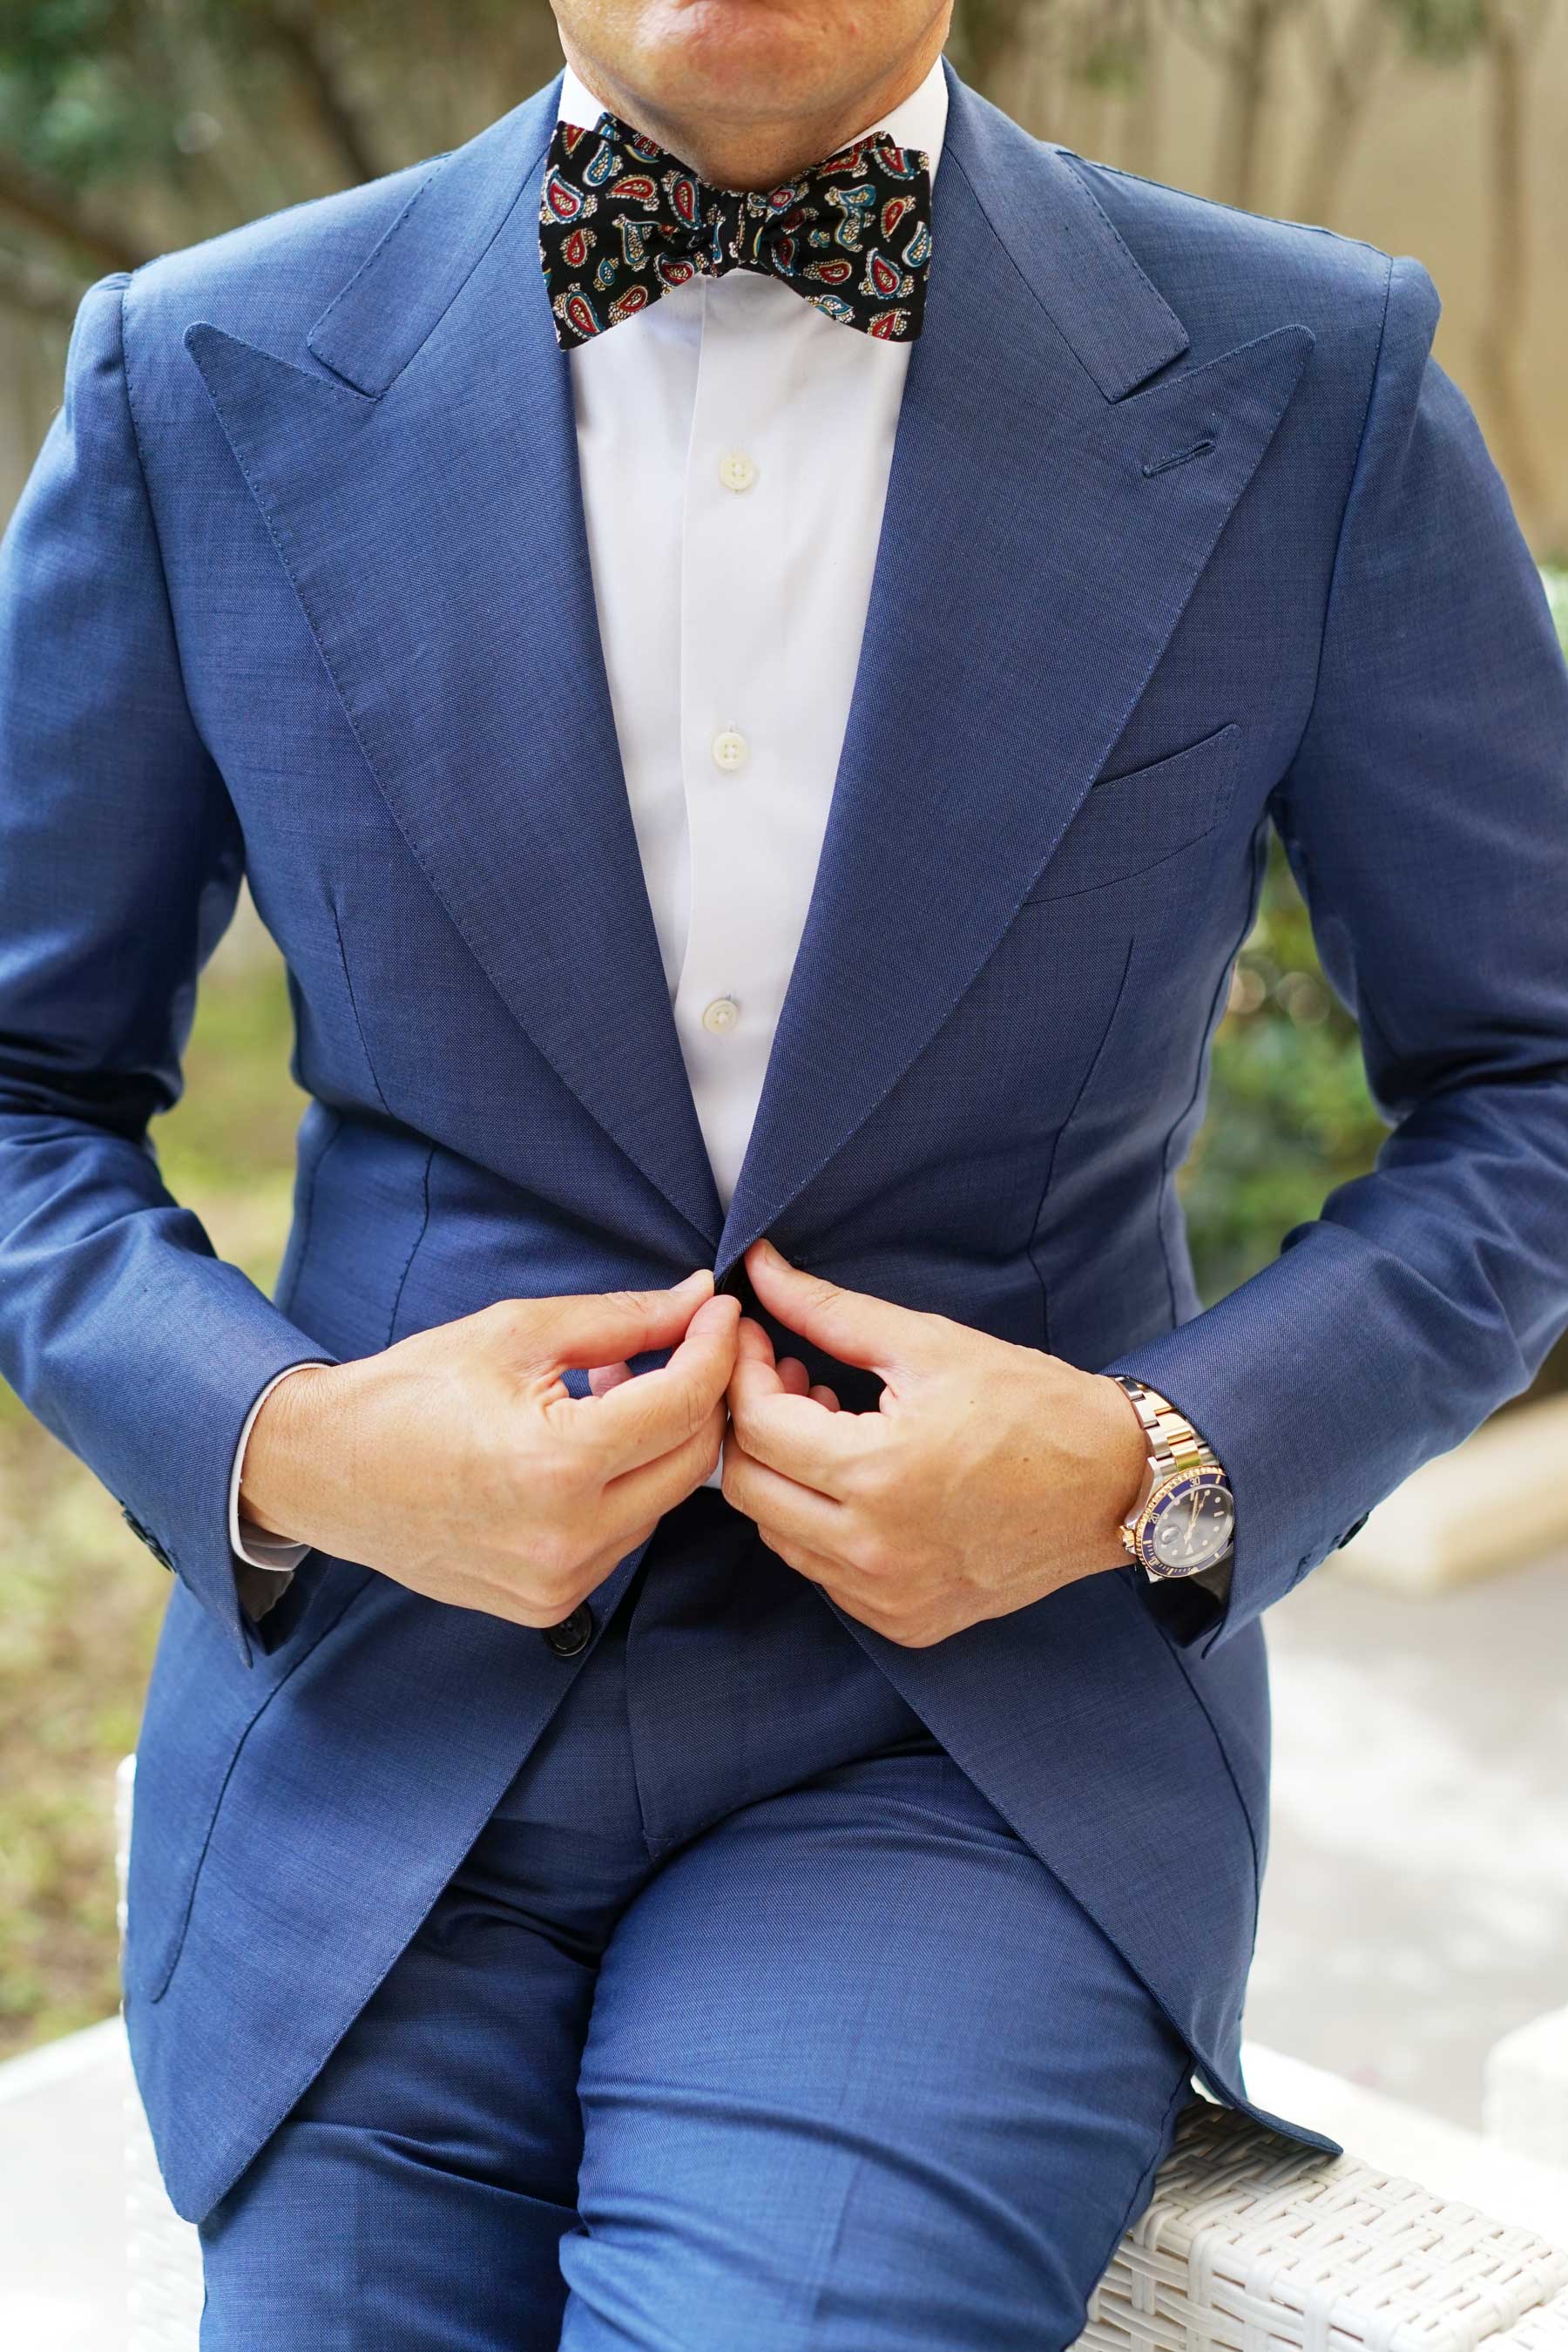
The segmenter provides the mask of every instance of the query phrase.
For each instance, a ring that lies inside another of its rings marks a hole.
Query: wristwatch
[[[1130,1556],[1152,1579],[1181,1578],[1215,1567],[1229,1555],[1234,1543],[1235,1508],[1233,1493],[1217,1458],[1187,1421],[1166,1399],[1130,1376],[1111,1375],[1128,1396],[1144,1429],[1152,1477],[1145,1496],[1121,1523],[1122,1541]]]

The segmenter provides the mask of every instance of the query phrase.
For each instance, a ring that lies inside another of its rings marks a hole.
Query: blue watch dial
[[[1234,1537],[1234,1500],[1222,1471],[1215,1467],[1197,1470],[1167,1484],[1152,1496],[1140,1520],[1137,1536],[1138,1557],[1146,1569],[1157,1575],[1190,1574],[1215,1564],[1226,1553]]]

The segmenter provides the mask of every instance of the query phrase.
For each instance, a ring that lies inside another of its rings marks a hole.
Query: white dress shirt
[[[630,808],[685,1065],[721,1197],[727,1207],[742,1160],[816,873],[860,650],[910,349],[834,322],[777,279],[740,268],[719,278],[699,276],[570,354],[581,485],[601,640]],[[230,1538],[237,1556],[266,1576],[244,1581],[253,1612],[274,1599],[308,1547],[274,1541],[240,1520],[237,1495],[246,1441],[274,1381],[257,1401],[241,1434],[230,1487]],[[940,58],[909,97],[872,124],[937,165],[947,119],[947,89]],[[605,109],[568,66],[560,96],[560,118],[593,128]]]
[[[910,347],[837,324],[775,278],[737,269],[717,279],[701,275],[570,354],[583,495],[600,629],[627,792],[685,1064],[721,1197],[728,1205],[749,1138],[816,876],[859,655]],[[936,166],[946,121],[947,89],[939,58],[916,90],[876,124]],[[560,99],[563,118],[594,126],[602,109],[569,68]]]

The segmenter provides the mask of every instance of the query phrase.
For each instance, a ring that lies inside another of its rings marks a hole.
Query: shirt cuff
[[[1222,1559],[1207,1569],[1196,1571],[1188,1579],[1190,1582],[1203,1586],[1223,1605],[1228,1600],[1234,1567],[1234,1547]]]
[[[279,1383],[300,1370],[321,1367],[322,1359],[289,1366],[268,1381],[255,1400],[242,1427],[235,1453],[229,1486],[228,1517],[229,1543],[237,1563],[265,1573],[265,1580],[241,1578],[241,1596],[250,1607],[246,1587],[252,1589],[263,1608],[280,1596],[292,1574],[310,1549],[310,1545],[267,1534],[240,1514],[240,1492],[245,1454],[254,1423],[263,1405]],[[251,1613],[258,1616],[261,1610],[252,1607]]]

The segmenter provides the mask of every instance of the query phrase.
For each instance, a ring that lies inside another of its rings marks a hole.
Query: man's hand
[[[716,1465],[725,1423],[725,1390],[735,1362],[737,1302],[712,1297],[712,1275],[703,1270],[670,1291],[509,1301],[410,1338],[369,1359],[295,1371],[268,1396],[252,1429],[242,1470],[242,1510],[261,1528],[369,1565],[426,1596],[540,1628],[559,1623]],[[668,1365],[581,1400],[569,1396],[560,1372],[673,1346]]]
[[[745,1259],[759,1301],[786,1327],[842,1362],[874,1370],[886,1382],[876,1412],[846,1412],[829,1387],[808,1388],[805,1368],[793,1357],[777,1363],[766,1331],[749,1318],[741,1323],[724,1454],[723,1495],[755,1522],[770,1549],[816,1583],[855,1619],[904,1646],[927,1647],[977,1622],[1011,1613],[1063,1585],[1125,1560],[1117,1526],[1139,1496],[1147,1462],[1142,1426],[1116,1383],[1041,1352],[998,1340],[942,1317],[910,1311],[801,1273],[763,1241]]]

